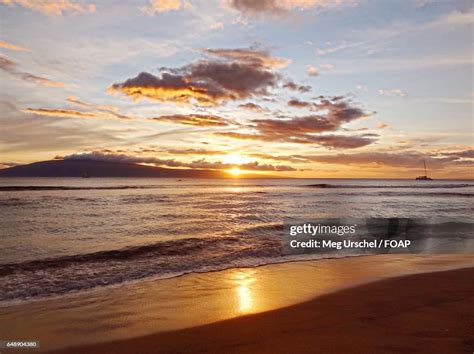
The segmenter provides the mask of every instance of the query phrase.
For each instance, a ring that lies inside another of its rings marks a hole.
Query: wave
[[[217,271],[232,268],[249,267],[295,260],[302,255],[285,255],[282,251],[283,224],[264,224],[244,229],[227,236],[204,238],[196,237],[165,241],[133,247],[35,260],[0,265],[0,280],[2,284],[2,292],[0,292],[0,306],[8,306],[13,301],[28,301],[63,295],[73,292],[92,290],[99,287],[110,286],[153,278],[157,279],[174,277],[189,273]],[[471,238],[474,224],[468,222],[452,221],[444,221],[434,224],[422,221],[411,224],[411,229],[418,235],[423,235],[426,229],[429,236],[443,239],[452,237]],[[309,259],[333,258],[346,257],[346,254],[320,254],[304,255]],[[370,232],[378,232],[378,224],[372,222]],[[386,229],[386,224],[379,225],[380,233]]]
[[[383,196],[430,196],[437,197],[435,196],[446,197],[474,197],[474,193],[458,193],[440,192],[436,192],[408,193],[386,192],[380,192],[382,193],[378,193],[378,195]]]
[[[0,277],[2,284],[2,291],[0,295],[0,304],[6,301],[19,300],[26,300],[64,294],[74,291],[79,291],[91,289],[101,286],[119,284],[151,277],[167,277],[180,275],[192,272],[203,272],[260,264],[263,259],[278,259],[281,254],[281,246],[280,237],[236,237],[190,238],[107,251],[103,251],[86,254],[67,256],[0,265]]]
[[[441,184],[419,185],[366,185],[332,184],[323,183],[319,184],[314,184],[304,185],[304,187],[317,188],[325,188],[332,189],[330,188],[351,189],[412,189],[440,189],[461,188],[474,187],[474,184]]]
[[[98,187],[90,186],[79,187],[69,186],[0,186],[0,191],[37,191],[60,190],[114,190],[137,189],[147,189],[164,188],[164,186],[152,185],[148,185],[144,186],[96,186]]]
[[[370,192],[366,193],[360,192],[346,192],[348,193],[341,192],[336,195],[343,196],[368,196],[373,197],[373,196],[406,197],[417,196],[417,197],[421,196],[434,197],[474,197],[474,193],[470,193],[442,192],[427,192],[423,191],[419,192],[415,191],[407,192],[399,192],[393,191],[395,192],[385,191],[378,191],[374,192]]]

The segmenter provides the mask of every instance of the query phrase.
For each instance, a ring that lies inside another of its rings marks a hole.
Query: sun
[[[234,176],[238,176],[243,173],[242,172],[238,167],[235,167],[229,170],[227,170],[227,172]]]
[[[224,158],[222,159],[224,163],[235,165],[240,165],[244,163],[248,162],[248,158],[236,153],[231,153],[233,154],[228,154],[222,157]]]

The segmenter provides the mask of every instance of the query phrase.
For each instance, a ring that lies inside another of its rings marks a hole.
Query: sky
[[[423,160],[427,164],[429,175],[436,178],[473,178],[474,154],[473,115],[473,59],[474,9],[471,1],[425,0],[158,0],[115,1],[32,0],[0,0],[0,167],[54,159],[83,159],[137,163],[164,167],[226,170],[235,178],[244,172],[283,177],[322,178],[412,178],[423,174]]]

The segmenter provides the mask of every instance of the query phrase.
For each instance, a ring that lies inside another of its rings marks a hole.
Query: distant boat
[[[423,160],[424,166],[425,175],[416,177],[416,181],[417,180],[425,181],[432,180],[432,178],[428,177],[426,168],[426,164]]]

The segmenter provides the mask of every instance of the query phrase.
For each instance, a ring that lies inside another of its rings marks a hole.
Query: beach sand
[[[223,321],[217,323],[130,339],[63,350],[55,353],[114,353],[311,353],[473,353],[474,346],[474,268],[462,269],[392,278],[324,295],[313,300],[285,308]]]
[[[315,352],[371,352],[390,352],[413,345],[413,352],[427,352],[427,348],[441,351],[449,346],[451,353],[468,348],[471,343],[466,331],[473,329],[473,274],[472,270],[454,270],[474,268],[474,255],[423,255],[389,254],[383,255],[293,262],[249,268],[238,268],[215,272],[189,274],[175,278],[143,281],[72,294],[65,296],[0,308],[0,338],[7,340],[36,340],[41,342],[41,348],[29,352],[86,353],[113,353],[208,352]],[[434,273],[448,270],[452,273]]]

